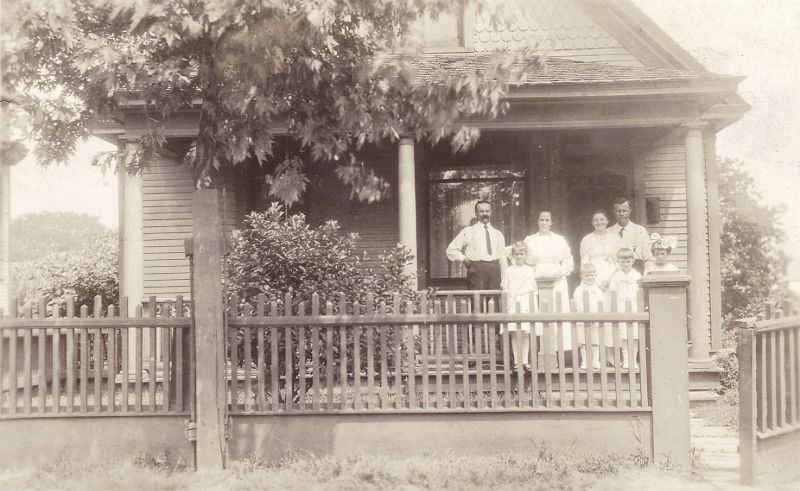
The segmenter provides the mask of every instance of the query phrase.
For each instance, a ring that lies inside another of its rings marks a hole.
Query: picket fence
[[[194,366],[192,358],[191,320],[181,296],[173,302],[158,302],[151,298],[146,311],[138,304],[129,316],[127,299],[123,299],[120,307],[109,305],[105,309],[98,296],[91,307],[83,305],[76,310],[75,298],[67,298],[64,304],[48,305],[43,299],[34,305],[29,304],[19,311],[15,308],[0,320],[0,418],[51,417],[55,416],[133,414],[189,414]]]
[[[589,313],[561,312],[564,300],[559,296],[540,302],[540,313],[506,314],[508,299],[498,291],[419,293],[414,299],[404,299],[398,294],[388,298],[371,295],[356,300],[342,295],[327,300],[314,293],[308,300],[288,296],[268,300],[261,294],[252,304],[230,299],[227,318],[227,393],[231,414],[296,414],[300,413],[504,411],[512,410],[601,411],[650,410],[648,330],[649,314],[630,302],[618,313],[615,292],[611,293],[610,311]],[[527,325],[529,368],[513,359],[509,324]],[[583,365],[578,340],[598,338],[600,365]],[[631,361],[626,368],[621,365],[623,348]],[[588,296],[583,311],[590,311]],[[636,340],[626,344],[624,338]]]

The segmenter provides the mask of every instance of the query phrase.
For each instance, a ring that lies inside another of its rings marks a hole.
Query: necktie
[[[491,244],[490,233],[488,229],[488,225],[484,225],[485,231],[485,238],[487,254],[491,256],[492,254],[492,246]]]
[[[625,228],[624,226],[620,228],[619,232],[619,236],[622,237],[623,237],[623,233]]]

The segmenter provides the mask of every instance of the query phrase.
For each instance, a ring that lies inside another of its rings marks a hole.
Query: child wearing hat
[[[671,252],[675,245],[674,237],[661,237],[660,234],[653,232],[650,237],[650,246],[653,257],[653,261],[649,263],[647,274],[663,272],[678,272],[679,268],[673,264],[667,262],[667,257]]]

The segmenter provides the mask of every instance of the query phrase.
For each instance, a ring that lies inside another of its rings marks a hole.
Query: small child
[[[601,312],[605,310],[605,292],[595,283],[597,278],[597,267],[590,263],[583,263],[580,268],[581,283],[575,289],[573,293],[573,300],[576,312]],[[595,370],[600,368],[599,345],[599,323],[593,322],[589,330],[591,339],[587,342],[583,323],[577,324],[577,334],[581,359],[580,369],[587,369],[587,343],[592,345],[592,366]],[[607,342],[606,345],[612,344]]]
[[[632,306],[631,311],[638,311],[637,298],[640,287],[639,283],[642,277],[640,273],[633,268],[634,258],[634,252],[629,248],[620,248],[617,253],[617,261],[618,267],[612,275],[609,281],[609,292],[616,291],[617,310],[621,312],[626,311],[626,305],[629,300]],[[629,365],[629,344],[638,339],[638,324],[634,323],[632,331],[632,336],[630,340],[628,334],[627,323],[619,323],[620,335],[622,342],[622,368],[628,369]],[[634,358],[634,367],[638,369],[638,365]]]
[[[667,262],[667,257],[673,248],[674,237],[661,237],[660,234],[653,232],[650,237],[650,245],[653,256],[653,261],[646,270],[646,274],[657,272],[678,272],[679,268],[673,264]]]
[[[506,268],[501,287],[503,291],[507,296],[507,312],[512,313],[528,313],[536,311],[535,295],[537,291],[534,269],[528,263],[528,248],[525,243],[518,241],[511,245],[511,265]],[[518,324],[513,322],[507,324],[507,329],[511,336],[512,351],[515,365],[514,369],[519,370],[521,364],[526,369],[530,369],[529,360],[531,322],[522,322]]]

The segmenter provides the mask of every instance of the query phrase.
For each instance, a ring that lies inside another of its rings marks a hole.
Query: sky
[[[720,132],[717,139],[717,155],[742,160],[753,177],[765,203],[786,208],[782,221],[789,246],[800,243],[800,200],[796,198],[800,185],[800,89],[800,60],[796,47],[800,45],[800,0],[634,0],[635,4],[712,72],[745,76],[738,93],[753,107],[743,119]],[[33,212],[52,210],[71,211],[99,216],[102,223],[113,228],[118,222],[117,199],[117,180],[113,174],[103,175],[99,169],[89,166],[93,153],[112,149],[110,144],[94,138],[80,146],[69,165],[38,167],[30,156],[12,169],[11,217]],[[789,247],[788,252],[794,260],[788,277],[792,281],[800,281],[800,249]]]

